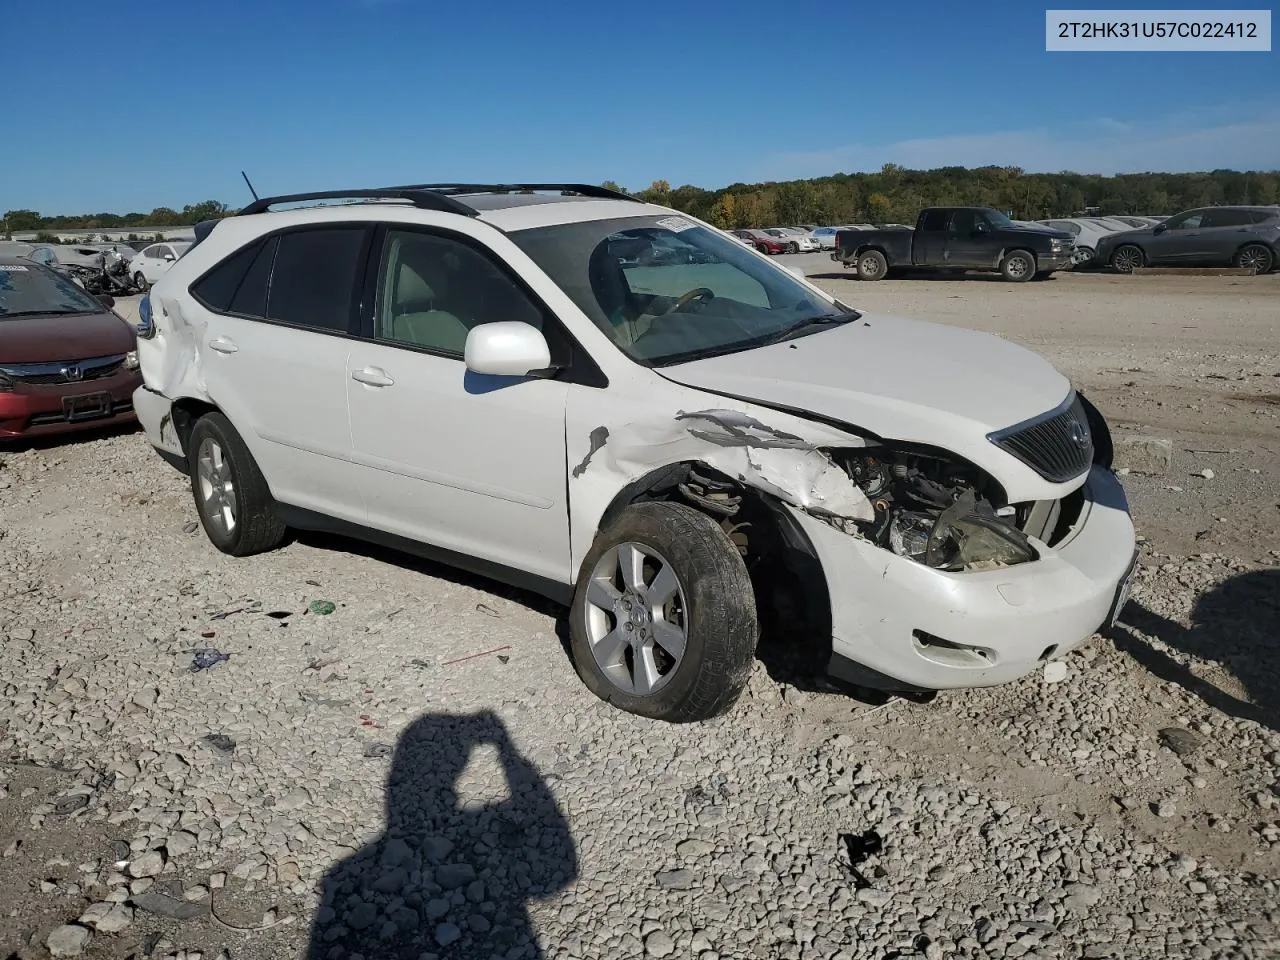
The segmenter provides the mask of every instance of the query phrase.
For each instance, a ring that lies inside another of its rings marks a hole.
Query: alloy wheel
[[[208,520],[218,526],[223,533],[229,535],[234,531],[237,520],[237,510],[236,493],[230,465],[221,445],[211,437],[205,437],[199,448],[197,458],[197,476],[203,513]]]
[[[594,565],[584,602],[585,630],[596,663],[607,679],[621,691],[642,697],[656,692],[668,683],[684,658],[687,643],[685,594],[672,565],[651,546],[629,541],[607,550]]]

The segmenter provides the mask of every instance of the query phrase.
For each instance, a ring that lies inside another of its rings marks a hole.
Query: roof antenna
[[[241,170],[242,176],[252,195],[256,202],[259,198],[257,193],[244,170]]]

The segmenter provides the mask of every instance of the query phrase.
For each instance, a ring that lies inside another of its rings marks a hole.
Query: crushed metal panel
[[[683,461],[702,462],[739,481],[815,514],[853,520],[874,520],[874,511],[865,494],[840,467],[818,449],[818,443],[861,445],[861,439],[816,425],[814,440],[771,426],[743,411],[728,409],[690,411],[678,410],[670,420],[626,424],[607,433],[608,443],[598,448],[596,431],[592,431],[590,452],[573,474],[574,478],[587,478],[600,469],[632,481],[655,468]]]

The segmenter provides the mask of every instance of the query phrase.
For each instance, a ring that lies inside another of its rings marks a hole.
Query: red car
[[[788,252],[789,244],[760,230],[748,229],[740,229],[733,231],[736,236],[752,244],[759,252],[771,255]]]
[[[138,367],[135,329],[111,309],[115,303],[110,297],[94,298],[70,280],[43,265],[22,258],[0,257],[0,441],[46,435],[135,421],[132,394],[143,382]]]

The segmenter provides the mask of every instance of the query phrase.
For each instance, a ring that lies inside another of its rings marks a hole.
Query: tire
[[[135,273],[133,278],[134,286],[141,292],[146,293],[149,289],[149,285],[141,272]]]
[[[767,246],[763,244],[759,244],[755,247],[760,253],[765,255],[769,255],[769,250]]]
[[[793,254],[798,254],[800,251],[799,243],[794,243],[789,244],[788,251]]]
[[[759,631],[752,583],[738,551],[719,523],[685,504],[646,502],[627,507],[599,536],[584,560],[570,611],[570,644],[576,668],[585,685],[602,700],[629,713],[674,723],[696,722],[724,714],[736,703],[749,678]],[[620,570],[639,560],[641,590],[630,590]],[[684,643],[677,656],[658,637]],[[666,602],[649,592],[656,586],[667,596]],[[652,608],[661,603],[657,617]]]
[[[1256,276],[1271,272],[1275,265],[1275,259],[1270,249],[1262,244],[1249,244],[1242,248],[1235,257],[1235,266],[1243,268],[1252,267]]]
[[[192,491],[200,521],[211,543],[221,551],[234,556],[246,556],[271,550],[283,543],[287,530],[274,511],[274,502],[266,481],[247,447],[228,419],[221,413],[211,412],[196,420],[187,443]]]
[[[1131,244],[1125,244],[1116,249],[1113,253],[1111,259],[1111,266],[1120,273],[1130,274],[1135,270],[1145,265],[1145,256],[1140,248]]]
[[[1005,255],[999,266],[1000,272],[1005,279],[1012,282],[1025,282],[1031,279],[1036,273],[1036,263],[1034,255],[1024,250],[1014,250]]]
[[[1094,252],[1093,248],[1087,246],[1075,247],[1071,266],[1073,270],[1083,269],[1091,264],[1094,258]]]
[[[859,255],[856,262],[859,280],[870,281],[882,280],[888,274],[888,264],[885,255],[877,250],[868,250]]]

